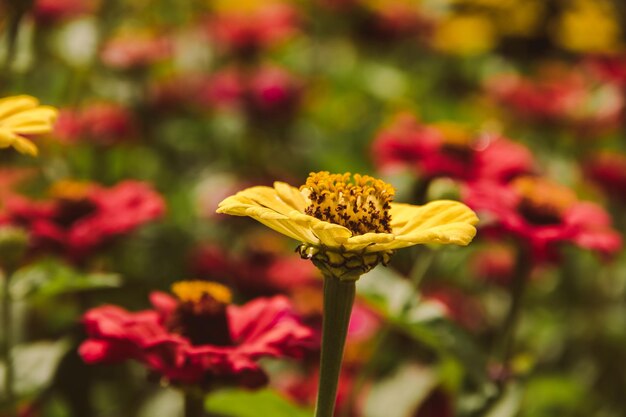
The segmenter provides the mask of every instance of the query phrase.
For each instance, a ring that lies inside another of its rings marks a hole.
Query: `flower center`
[[[62,180],[54,183],[50,188],[48,192],[51,197],[57,199],[75,201],[82,200],[88,198],[93,187],[92,183],[85,181]]]
[[[470,133],[467,128],[461,125],[453,123],[439,123],[434,126],[440,132],[442,139],[442,150],[452,156],[457,157],[462,160],[470,160],[474,153],[473,147],[475,140],[475,136]]]
[[[92,214],[97,208],[93,201],[90,199],[91,193],[94,188],[93,184],[85,181],[62,180],[55,183],[51,186],[48,192],[50,196],[58,201],[58,206],[55,218],[55,222],[59,225],[68,228],[72,226],[78,220]]]
[[[207,344],[223,346],[233,344],[228,323],[226,308],[233,298],[229,289],[221,284],[204,281],[194,280],[178,282],[172,285],[172,291],[179,300],[179,304],[167,324],[169,330],[187,337],[193,345],[203,345]]]
[[[530,222],[539,225],[544,225],[560,223],[564,212],[577,201],[576,195],[569,189],[560,185],[544,179],[529,177],[521,177],[516,179],[512,182],[512,186],[518,191],[522,198],[518,206],[518,211]]]
[[[394,188],[381,180],[365,175],[347,173],[343,174],[331,174],[325,171],[310,174],[306,182],[301,188],[303,195],[309,199],[309,205],[305,208],[305,213],[321,220],[341,225],[347,228],[357,235],[373,232],[378,233],[391,233],[391,226],[390,205],[395,193]]]

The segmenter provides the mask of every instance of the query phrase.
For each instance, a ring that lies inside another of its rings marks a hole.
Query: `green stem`
[[[6,271],[1,278],[3,283],[1,304],[2,312],[2,329],[4,336],[2,339],[2,344],[0,350],[0,355],[5,366],[4,379],[5,394],[7,409],[10,414],[15,412],[16,408],[14,390],[14,371],[11,351],[13,343],[12,336],[13,331],[12,308],[12,302],[10,292],[10,274]]]
[[[320,361],[320,370],[318,394],[315,412],[315,417],[332,417],[334,410],[343,354],[352,307],[355,296],[355,281],[351,280],[343,281],[331,275],[324,275],[324,303],[321,356]]]
[[[348,396],[341,408],[340,417],[349,417],[354,408],[359,394],[368,380],[374,373],[380,364],[380,361],[383,356],[382,354],[382,350],[391,332],[392,328],[389,323],[385,323],[384,327],[379,332],[374,343],[374,347],[369,355],[370,359],[365,365],[362,370],[358,375],[352,386]]]
[[[512,354],[515,340],[515,336],[520,315],[525,288],[529,278],[532,266],[532,261],[529,256],[528,251],[521,247],[517,254],[516,265],[511,285],[511,304],[502,326],[503,340],[501,357],[502,369],[502,375],[506,378],[509,368],[509,361]]]
[[[184,397],[184,417],[205,417],[204,408],[204,397],[194,392],[185,392]]]

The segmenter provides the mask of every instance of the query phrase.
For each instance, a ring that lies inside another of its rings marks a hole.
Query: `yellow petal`
[[[415,206],[412,210],[412,218],[401,227],[392,231],[396,236],[395,241],[390,244],[391,248],[396,248],[423,243],[436,243],[466,245],[472,240],[476,233],[475,225],[479,220],[473,211],[463,204],[455,201],[442,200],[429,203],[423,206]]]
[[[387,245],[395,240],[395,235],[388,233],[368,233],[361,235],[357,235],[350,238],[344,246],[349,251],[360,251],[367,248],[367,252],[372,252],[374,248],[379,248],[376,250],[385,250],[383,245]]]
[[[37,156],[38,150],[34,143],[26,139],[21,137],[17,137],[13,144],[13,146],[17,151],[21,153],[26,154],[33,156]]]
[[[294,207],[284,202],[279,196],[275,188],[264,186],[255,186],[239,192],[235,195],[251,200],[258,205],[269,208],[279,213],[286,214],[296,209]]]
[[[275,182],[274,187],[278,195],[283,201],[291,206],[300,212],[304,212],[307,204],[304,197],[298,188],[290,186],[291,185],[281,182]]]
[[[313,218],[318,222],[312,222],[311,226],[315,234],[324,245],[331,248],[338,248],[347,242],[348,239],[352,236],[352,232],[348,229],[340,225],[330,223]]]
[[[39,103],[37,99],[31,96],[23,95],[19,95],[21,96],[16,96],[0,99],[0,120],[1,120],[11,115],[30,109],[35,108]]]
[[[0,121],[1,126],[11,129],[17,133],[30,134],[37,134],[48,133],[53,129],[53,125],[57,115],[57,111],[50,107],[37,107],[39,108],[32,109],[15,114]]]
[[[12,132],[7,129],[0,127],[0,148],[5,148],[11,146],[12,146],[15,141],[16,137]]]
[[[250,191],[250,189],[245,190],[223,200],[218,206],[217,212],[220,213],[241,216],[248,216],[277,231],[299,241],[315,244],[319,244],[319,240],[309,228],[302,225],[295,221],[289,216],[300,214],[292,209],[286,213],[281,213],[271,208],[262,205],[253,198],[264,200],[266,196],[262,195],[268,191],[259,188],[264,188],[274,190],[269,187],[252,187],[258,189]],[[285,208],[279,204],[279,208]]]
[[[391,203],[390,213],[391,217],[391,227],[394,229],[398,229],[405,225],[406,223],[414,217],[414,208],[417,206],[403,203]]]

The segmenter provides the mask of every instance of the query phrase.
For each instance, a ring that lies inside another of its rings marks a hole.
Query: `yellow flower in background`
[[[497,41],[497,35],[493,24],[487,17],[477,14],[475,15],[465,15],[451,16],[440,22],[436,29],[432,43],[433,47],[437,50],[446,53],[458,55],[475,55],[483,53],[493,49]]]
[[[235,0],[237,1],[229,0],[212,0],[210,3],[212,9],[217,12],[236,13],[255,13],[269,5],[280,4],[284,2],[277,0]]]
[[[531,36],[537,33],[541,26],[542,21],[546,13],[546,3],[542,0],[524,0],[522,1],[509,2],[508,6],[498,11],[496,20],[498,31],[501,35],[520,36]]]
[[[392,186],[370,176],[355,174],[331,174],[325,171],[310,174],[305,184],[299,189],[282,182],[275,182],[273,187],[259,186],[248,188],[220,202],[217,212],[240,216],[248,216],[273,229],[303,243],[299,248],[301,256],[312,259],[323,256],[322,263],[333,266],[356,270],[361,274],[368,271],[380,262],[386,263],[393,250],[419,244],[434,243],[468,245],[475,235],[478,219],[473,211],[460,202],[443,200],[417,206],[392,202],[395,191]]]
[[[0,99],[0,148],[14,147],[18,152],[36,156],[37,154],[37,148],[26,136],[43,134],[51,132],[57,115],[57,110],[49,106],[40,106],[38,100],[32,96],[21,95]]]
[[[619,23],[616,19],[618,14],[613,5],[608,2],[600,0],[580,0],[572,1],[570,7],[561,15],[554,28],[554,36],[556,43],[565,48],[575,52],[594,53],[612,52],[618,49],[621,32]]]

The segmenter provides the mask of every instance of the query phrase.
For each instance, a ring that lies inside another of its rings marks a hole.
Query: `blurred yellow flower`
[[[617,19],[618,13],[610,3],[600,0],[580,0],[572,1],[570,6],[560,17],[554,29],[554,35],[556,43],[565,48],[574,52],[595,53],[611,52],[618,49],[621,30]]]
[[[486,17],[479,15],[460,15],[456,16],[452,16],[442,21],[438,26],[434,35],[433,42],[433,47],[441,52],[459,55],[474,55],[483,53],[489,51],[495,46],[497,39],[496,31],[492,22]]]
[[[37,148],[26,136],[44,134],[52,131],[57,114],[57,110],[52,107],[46,106],[40,106],[38,100],[32,96],[21,95],[0,99],[0,148],[14,147],[18,152],[36,156],[37,154]]]
[[[273,187],[259,186],[248,188],[220,202],[217,212],[240,216],[248,216],[273,229],[301,242],[300,253],[303,257],[312,258],[319,254],[325,257],[325,262],[338,266],[352,263],[355,268],[361,268],[361,273],[366,272],[379,262],[385,263],[393,250],[419,244],[434,243],[468,245],[475,235],[478,219],[473,211],[460,202],[443,200],[419,206],[391,202],[395,192],[392,186],[370,176],[343,174],[331,174],[325,172],[311,173],[305,185],[299,189],[282,182],[275,182]]]
[[[279,0],[239,0],[235,1],[231,0],[212,0],[210,3],[212,9],[217,12],[234,13],[255,13],[266,7],[277,4],[284,3]]]

